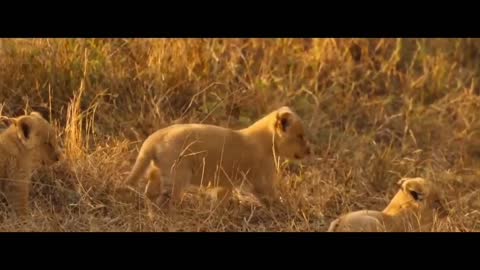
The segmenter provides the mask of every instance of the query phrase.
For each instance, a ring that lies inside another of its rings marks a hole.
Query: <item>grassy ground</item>
[[[450,210],[449,218],[435,225],[435,231],[478,231],[480,212],[479,176],[480,146],[480,91],[478,85],[480,77],[480,39],[246,39],[47,39],[0,40],[0,114],[14,116],[37,109],[50,116],[57,127],[67,159],[53,167],[41,169],[34,174],[31,220],[21,225],[8,218],[3,219],[0,226],[3,231],[324,231],[333,218],[346,211],[368,208],[381,210],[396,191],[395,182],[401,177],[421,176],[434,180],[441,186]],[[238,193],[238,203],[226,213],[213,211],[206,196],[201,192],[188,193],[181,209],[170,215],[161,214],[150,220],[142,200],[135,204],[121,203],[114,191],[129,171],[143,139],[155,130],[173,123],[200,122],[239,128],[247,125],[281,105],[291,105],[305,120],[315,152],[315,158],[302,163],[284,163],[280,189],[286,208],[270,210],[261,207],[246,190]]]

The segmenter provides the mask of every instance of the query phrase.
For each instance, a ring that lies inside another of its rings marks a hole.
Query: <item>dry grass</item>
[[[5,217],[0,224],[1,231],[324,231],[333,218],[349,210],[383,208],[396,191],[395,182],[402,176],[421,176],[431,178],[442,186],[451,212],[449,218],[435,226],[435,231],[478,231],[480,227],[479,161],[480,155],[480,101],[478,84],[480,77],[480,40],[470,39],[212,39],[157,40],[92,39],[0,40],[0,112],[5,115],[16,115],[42,107],[58,128],[67,158],[64,162],[35,172],[32,199],[32,218],[24,225]],[[170,215],[162,214],[150,219],[142,199],[135,204],[121,203],[114,192],[130,169],[141,142],[150,132],[175,122],[205,122],[236,128],[248,125],[265,113],[283,104],[290,105],[304,117],[315,147],[315,159],[301,164],[283,164],[284,179],[279,187],[286,206],[272,211],[259,206],[247,191],[241,191],[238,202],[226,212],[213,211],[207,197],[195,192],[187,195],[182,207]]]

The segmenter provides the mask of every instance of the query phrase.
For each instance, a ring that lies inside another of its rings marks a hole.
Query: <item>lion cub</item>
[[[0,121],[4,123],[7,127],[0,135],[0,189],[12,210],[19,216],[25,216],[28,210],[29,196],[29,192],[31,184],[31,175],[34,169],[42,163],[48,165],[52,164],[61,158],[61,154],[58,148],[54,131],[50,124],[37,112],[33,112],[29,115],[21,116],[17,118],[0,117]]]
[[[280,157],[299,160],[310,154],[310,150],[306,138],[303,124],[299,116],[289,108],[285,106],[272,112],[248,127],[240,130],[234,130],[213,125],[199,124],[176,124],[157,131],[149,136],[142,145],[132,171],[126,180],[126,184],[132,186],[144,175],[148,168],[152,163],[145,192],[148,198],[158,203],[162,203],[169,199],[173,202],[180,199],[185,188],[190,184],[198,186],[212,184],[220,189],[221,199],[225,200],[231,196],[233,187],[245,181],[252,185],[255,195],[262,201],[267,204],[277,200],[275,188],[276,176],[275,157]]]
[[[396,183],[400,185],[400,189],[396,194],[387,207],[382,211],[366,210],[351,212],[333,221],[328,230],[330,232],[338,232],[342,231],[347,232],[379,232],[383,231],[392,232],[406,232],[409,226],[425,229],[432,225],[435,213],[440,217],[445,217],[447,213],[446,209],[440,200],[440,195],[434,187],[432,183],[426,179],[417,177],[418,178],[403,178]]]

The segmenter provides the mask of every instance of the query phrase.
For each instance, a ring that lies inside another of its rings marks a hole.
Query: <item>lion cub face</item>
[[[25,148],[34,152],[36,157],[41,162],[48,165],[60,160],[62,155],[57,143],[55,132],[51,125],[37,112],[32,112],[30,115],[22,116],[15,118],[2,117],[2,122],[12,125],[16,128],[16,134],[19,140],[25,147]]]
[[[418,178],[403,178],[396,183],[400,185],[400,189],[396,196],[397,201],[401,208],[409,209],[413,209],[417,211],[422,211],[431,210],[436,211],[442,217],[446,215],[447,211],[445,207],[442,203],[439,194],[429,181],[426,181],[425,179],[417,177]]]
[[[288,159],[294,159],[298,160],[310,155],[310,151],[303,124],[299,116],[287,107],[282,107],[277,111],[275,125],[275,145],[276,151],[278,151],[280,155]]]

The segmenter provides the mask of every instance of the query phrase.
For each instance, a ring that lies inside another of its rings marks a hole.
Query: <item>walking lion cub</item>
[[[284,106],[270,113],[250,126],[239,131],[212,125],[200,124],[176,124],[157,131],[149,136],[144,142],[140,150],[134,166],[126,181],[127,185],[132,186],[138,182],[151,165],[148,180],[145,192],[146,196],[160,205],[168,200],[172,203],[180,199],[187,185],[205,186],[210,183],[222,190],[218,193],[223,201],[231,197],[233,187],[245,181],[251,184],[255,195],[267,205],[278,199],[275,190],[276,174],[275,157],[299,160],[310,154],[310,149],[305,136],[304,126],[299,116],[288,107]]]
[[[0,191],[3,195],[11,209],[19,216],[24,216],[28,213],[29,194],[31,183],[31,176],[34,169],[41,164],[50,165],[57,161],[61,158],[61,153],[58,148],[55,134],[53,129],[49,123],[37,112],[33,112],[29,115],[22,116],[15,118],[11,118],[4,116],[0,116],[0,121],[8,127],[0,133]]]
[[[441,201],[439,193],[430,181],[423,178],[418,177],[416,178],[403,178],[396,183],[401,187],[389,204],[383,211],[365,210],[351,212],[333,221],[328,230],[330,232],[404,232],[414,229],[426,230],[432,225],[436,214],[440,217],[445,217],[448,213]]]

